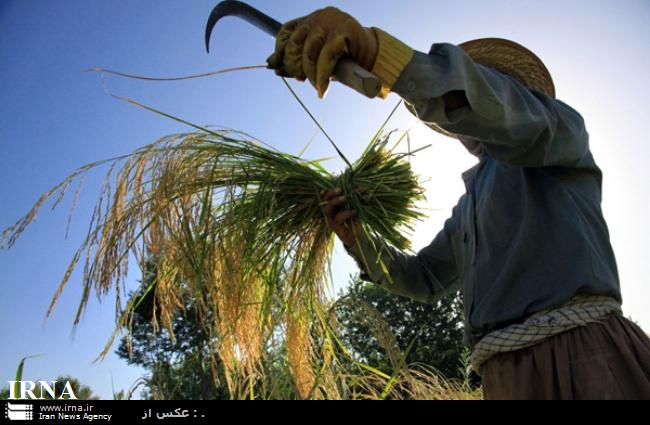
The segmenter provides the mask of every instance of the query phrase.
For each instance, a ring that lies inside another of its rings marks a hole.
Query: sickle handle
[[[206,27],[205,36],[206,48],[209,53],[209,44],[212,31],[214,27],[221,18],[228,16],[236,16],[259,28],[271,36],[275,37],[281,28],[282,24],[244,2],[232,0],[225,0],[216,5],[210,15]],[[382,87],[382,82],[374,75],[350,59],[340,59],[335,69],[333,78],[341,83],[370,98],[374,98],[378,96]]]

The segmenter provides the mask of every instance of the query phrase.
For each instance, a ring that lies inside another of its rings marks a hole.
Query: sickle
[[[218,21],[224,17],[231,16],[239,17],[260,29],[271,36],[275,37],[281,28],[282,24],[265,14],[245,3],[239,1],[229,0],[221,1],[212,11],[207,22],[205,33],[205,39],[206,49],[208,53],[211,34]]]
[[[232,16],[238,17],[257,27],[271,36],[275,37],[281,28],[282,24],[244,2],[232,0],[225,0],[216,5],[210,15],[206,26],[205,35],[206,50],[209,52],[210,37],[215,26],[223,17]],[[382,87],[381,81],[374,75],[350,59],[344,59],[339,60],[334,73],[334,79],[370,98],[374,98],[378,96]]]

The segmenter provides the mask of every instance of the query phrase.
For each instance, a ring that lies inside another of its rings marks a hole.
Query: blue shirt
[[[416,52],[412,61],[404,70],[393,88],[407,103],[408,109],[423,121],[439,127],[464,139],[477,141],[481,148],[480,163],[463,174],[466,190],[442,229],[429,245],[413,256],[394,250],[380,253],[390,275],[389,279],[375,261],[363,265],[360,250],[371,252],[372,242],[361,238],[358,245],[348,249],[362,270],[361,278],[381,285],[391,292],[431,304],[452,292],[462,290],[464,294],[467,343],[471,346],[487,333],[524,320],[533,313],[562,305],[577,294],[608,295],[622,301],[616,264],[601,206],[602,174],[589,150],[589,139],[582,117],[573,109],[559,100],[525,87],[513,78],[476,63],[458,46],[442,43],[434,44],[429,54]],[[450,112],[445,111],[442,95],[455,90],[464,91],[470,105]]]

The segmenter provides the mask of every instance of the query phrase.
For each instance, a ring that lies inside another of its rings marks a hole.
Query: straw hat
[[[539,91],[555,99],[555,87],[550,73],[539,57],[529,50],[519,44],[509,40],[497,38],[484,38],[469,41],[459,45],[475,62],[494,69],[515,79],[527,87]],[[457,137],[440,128],[434,128],[442,133],[453,137]]]
[[[485,38],[466,42],[459,45],[475,62],[495,69],[514,78],[526,86],[546,94],[551,97],[555,97],[555,87],[551,76],[548,70],[541,60],[532,52],[519,44],[509,40],[497,38]]]

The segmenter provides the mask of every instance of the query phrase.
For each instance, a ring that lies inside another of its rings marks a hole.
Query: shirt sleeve
[[[460,47],[447,43],[433,44],[429,54],[415,52],[412,60],[402,72],[392,89],[404,99],[412,113],[425,123],[433,123],[451,133],[468,137],[481,141],[488,154],[497,160],[528,167],[555,166],[578,166],[588,151],[588,135],[581,115],[564,103],[535,90],[527,88],[511,77],[474,62]],[[446,113],[442,96],[453,91],[463,91],[470,105]]]
[[[361,279],[378,284],[390,292],[413,299],[420,302],[432,304],[447,295],[460,289],[460,284],[457,265],[451,238],[457,233],[457,216],[455,207],[453,216],[447,220],[444,227],[430,244],[415,255],[410,255],[399,251],[385,243],[379,238],[372,239],[365,235],[360,235],[357,240],[357,244],[346,248],[347,252],[354,258],[362,272]],[[382,261],[385,268],[380,265]]]

